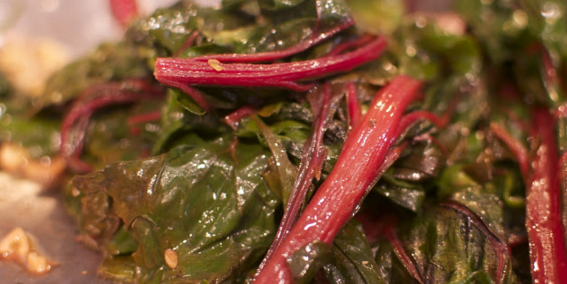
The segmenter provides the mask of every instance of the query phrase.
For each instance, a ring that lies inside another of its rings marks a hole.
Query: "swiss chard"
[[[0,139],[25,145],[34,159],[60,151],[71,170],[96,170],[87,175],[74,177],[67,193],[68,205],[80,225],[80,240],[105,255],[99,274],[120,282],[155,283],[274,283],[522,283],[565,282],[565,229],[567,225],[567,154],[566,53],[561,49],[566,37],[566,5],[557,0],[454,1],[456,13],[435,14],[412,11],[423,2],[387,0],[222,0],[222,8],[202,7],[185,0],[131,22],[121,43],[105,44],[52,77],[42,97],[23,103],[0,90]],[[55,143],[60,128],[62,144]]]
[[[235,279],[246,273],[246,269],[251,269],[268,247],[275,232],[274,221],[275,209],[279,203],[261,176],[267,165],[267,153],[262,147],[240,143],[231,152],[229,137],[208,143],[202,142],[193,149],[184,148],[174,149],[167,154],[142,160],[112,164],[101,171],[88,176],[78,177],[73,180],[73,191],[83,205],[80,224],[84,231],[83,240],[95,243],[100,250],[108,250],[115,239],[114,234],[123,229],[140,244],[129,260],[136,264],[124,267],[139,267],[125,274],[143,282],[173,283],[180,280],[191,281]],[[165,249],[172,249],[178,257],[178,266],[168,268],[164,256]],[[183,227],[178,225],[179,218],[185,219]],[[118,282],[135,280],[118,278]],[[110,273],[106,277],[118,276]]]

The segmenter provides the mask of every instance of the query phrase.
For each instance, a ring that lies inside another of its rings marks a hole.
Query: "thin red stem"
[[[275,238],[262,263],[259,267],[260,271],[288,234],[296,220],[299,213],[305,202],[305,198],[314,178],[318,179],[326,156],[326,152],[323,143],[323,138],[329,121],[334,111],[330,110],[332,103],[330,86],[328,83],[323,85],[322,102],[316,102],[317,98],[312,98],[312,95],[321,95],[318,93],[314,94],[310,94],[312,108],[315,117],[313,123],[311,135],[310,139],[306,142],[303,150],[302,157],[297,177],[294,184]]]
[[[399,128],[405,129],[415,122],[419,120],[427,120],[436,125],[437,127],[442,128],[447,124],[448,120],[446,117],[439,117],[432,113],[427,111],[415,111],[405,116],[403,120],[401,122],[402,126]]]
[[[75,164],[74,169],[80,172],[86,172],[90,171],[90,167],[85,163],[80,162],[79,156],[81,154],[84,142],[86,129],[90,118],[95,111],[106,106],[118,104],[130,103],[142,100],[163,97],[163,91],[156,89],[151,92],[137,92],[121,90],[114,84],[108,85],[108,89],[97,87],[92,87],[101,93],[93,98],[88,98],[83,95],[79,97],[80,99],[73,104],[71,108],[62,121],[61,130],[61,143],[60,154],[70,160],[72,165]],[[84,92],[86,93],[93,94],[93,90],[89,89]]]
[[[299,218],[286,237],[255,279],[255,283],[293,283],[293,278],[285,260],[291,255],[308,244],[318,240],[330,245],[336,234],[342,227],[354,214],[358,205],[367,192],[376,182],[390,148],[396,139],[395,135],[398,131],[399,122],[406,107],[409,103],[416,99],[421,82],[405,76],[399,76],[382,89],[374,99],[369,110],[360,123],[355,126],[349,134],[333,170],[317,191],[303,213]]]
[[[65,149],[62,147],[67,147],[68,150],[72,146],[74,151],[65,156],[67,163],[68,167],[74,172],[79,173],[86,173],[92,171],[92,166],[85,162],[80,159],[80,157],[84,143],[87,128],[90,117],[90,114],[79,118],[74,124],[74,135],[71,146],[65,146],[62,142],[62,146],[61,150]],[[62,132],[62,141],[66,141],[63,134],[70,131]]]
[[[88,100],[92,97],[98,95],[111,92],[118,92],[129,91],[134,92],[157,93],[163,93],[163,88],[158,85],[149,83],[147,79],[137,78],[132,78],[117,82],[112,82],[102,83],[90,86],[86,89],[77,97],[76,101]]]
[[[559,77],[557,76],[557,72],[554,66],[553,65],[551,58],[548,51],[542,46],[541,49],[543,65],[543,73],[544,77],[549,84],[554,85],[558,85],[559,81]]]
[[[342,43],[333,48],[325,57],[338,55],[350,49],[354,49],[360,46],[362,46],[368,43],[373,40],[373,36],[369,35],[365,35],[361,37],[360,38]]]
[[[161,112],[159,111],[154,111],[152,112],[146,113],[133,116],[129,117],[126,124],[130,125],[142,123],[159,120],[161,117]]]
[[[510,251],[506,242],[486,224],[482,218],[474,212],[467,207],[457,202],[451,201],[440,204],[445,207],[450,208],[467,217],[476,227],[482,231],[496,252],[496,255],[498,259],[496,273],[495,278],[498,283],[504,283],[506,276],[506,267],[509,266],[510,255]]]
[[[237,129],[240,121],[242,119],[245,117],[256,114],[257,110],[250,106],[244,106],[231,113],[224,118],[224,122],[228,125],[235,130]]]
[[[179,57],[179,55],[189,48],[193,46],[195,41],[197,38],[199,34],[199,31],[193,31],[188,37],[183,44],[172,56],[175,57]]]
[[[391,245],[394,253],[402,263],[412,277],[419,283],[425,283],[424,279],[412,259],[408,254],[396,234],[395,227],[399,220],[394,214],[381,212],[379,216],[377,216],[376,211],[372,212],[367,211],[356,215],[355,217],[362,225],[366,236],[371,244],[379,238],[386,238]]]
[[[400,131],[402,132],[408,130],[406,129],[419,120],[427,120],[435,125],[439,128],[444,128],[450,121],[452,115],[456,106],[456,100],[453,100],[447,109],[447,110],[443,115],[439,116],[428,111],[415,111],[403,117],[400,123]]]
[[[519,165],[521,173],[524,177],[528,177],[529,166],[530,168],[528,154],[526,149],[522,143],[511,136],[502,126],[498,124],[493,122],[490,126],[491,131],[502,141],[515,156]]]
[[[562,220],[564,241],[565,246],[567,249],[567,152],[564,152],[559,159],[558,165],[557,166],[558,178],[560,186],[560,192],[562,203],[561,201],[562,215]]]
[[[349,117],[349,127],[351,128],[359,122],[362,116],[362,111],[361,113],[360,105],[357,98],[356,86],[353,82],[349,82],[347,86],[347,91],[346,96],[348,113]]]
[[[122,28],[126,29],[131,21],[135,19],[139,14],[138,10],[138,6],[136,0],[110,0],[110,6],[114,19],[120,24]]]
[[[450,153],[449,152],[447,148],[435,137],[431,136],[431,134],[427,133],[425,133],[425,134],[414,137],[413,141],[428,141],[430,142],[438,148],[445,157],[449,156]]]
[[[402,244],[397,237],[392,226],[386,228],[385,235],[388,240],[392,246],[394,252],[406,268],[411,276],[419,283],[421,284],[425,283],[414,263],[411,258],[404,249]]]
[[[326,39],[330,38],[341,31],[346,29],[355,23],[351,20],[342,23],[322,33],[314,32],[310,38],[296,45],[279,51],[263,52],[247,54],[214,54],[201,56],[193,59],[207,62],[209,59],[213,59],[227,63],[252,63],[265,62],[277,60],[302,52]]]
[[[210,110],[210,106],[208,102],[206,100],[203,93],[197,89],[186,84],[181,83],[174,80],[162,79],[160,82],[166,85],[179,89],[191,97],[203,110],[208,111]]]

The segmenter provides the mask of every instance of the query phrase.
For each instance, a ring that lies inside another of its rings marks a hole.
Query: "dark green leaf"
[[[169,89],[170,96],[174,96],[179,104],[181,106],[191,113],[197,115],[201,115],[205,114],[205,112],[191,97],[177,89]]]
[[[426,194],[422,186],[415,184],[413,184],[399,180],[397,180],[391,176],[391,173],[386,173],[382,176],[381,180],[374,189],[375,190],[395,203],[403,207],[413,211],[418,211],[425,200]]]
[[[135,281],[135,264],[131,256],[119,256],[117,257],[109,258],[105,259],[103,263],[99,269],[99,273],[103,275],[108,279],[119,282],[130,283]]]
[[[254,23],[251,19],[242,14],[234,13],[229,13],[224,10],[207,7],[201,7],[189,1],[181,1],[171,7],[157,10],[150,16],[134,23],[127,32],[126,39],[127,40],[140,45],[150,47],[155,49],[158,55],[163,56],[185,52],[187,41],[190,35],[195,31],[207,36],[223,30],[229,30]],[[197,43],[203,39],[197,38]]]
[[[59,151],[59,146],[58,142],[60,134],[59,129],[59,117],[49,114],[32,117],[26,114],[27,104],[21,100],[13,99],[0,102],[0,144],[3,142],[11,142],[22,146],[27,149],[30,156],[35,159],[52,156]]]
[[[306,0],[258,0],[259,3],[261,8],[265,9],[274,10],[278,10],[287,8],[291,8],[297,6],[302,3],[308,1]]]
[[[522,7],[529,18],[530,23],[529,27],[535,36],[539,37],[551,54],[553,60],[561,62],[567,60],[567,53],[564,48],[567,44],[567,15],[565,14],[567,11],[567,5],[564,1],[558,0],[543,1],[541,0],[520,0]]]
[[[161,106],[161,102],[151,101],[146,102],[141,102],[132,106],[123,106],[115,108],[106,108],[104,112],[94,116],[91,120],[86,135],[88,143],[84,149],[84,159],[89,161],[100,169],[110,162],[128,160],[133,160],[143,156],[147,156],[151,149],[152,145],[158,138],[159,124],[159,120],[151,120],[132,123],[131,119],[151,113],[159,112]]]
[[[481,224],[477,224],[466,217],[449,208],[434,207],[428,209],[423,215],[415,218],[405,229],[401,230],[398,236],[402,244],[402,248],[411,260],[421,278],[433,283],[514,283],[511,268],[511,257],[496,249],[493,236],[487,235]],[[396,275],[401,275],[402,279],[407,279],[407,272],[399,274],[404,269],[400,263],[390,261],[387,256],[393,254],[386,244],[386,248],[381,245],[376,258],[379,266],[389,270],[385,275],[390,278]],[[505,267],[499,267],[502,262]]]
[[[222,123],[216,112],[207,113],[203,115],[188,111],[178,100],[176,96],[188,96],[175,90],[169,90],[164,109],[162,111],[159,130],[158,131],[158,137],[153,146],[152,153],[157,154],[166,152],[170,149],[178,145],[188,145],[192,146],[199,145],[202,140],[199,134],[206,137],[213,137],[228,130],[228,126]]]
[[[360,224],[352,220],[342,229],[333,242],[331,260],[329,264],[325,265],[324,269],[327,277],[332,283],[385,283],[378,274],[378,266],[373,258],[373,253]]]
[[[74,178],[73,185],[79,191],[82,202],[94,205],[83,209],[81,226],[85,234],[97,238],[98,245],[103,246],[117,231],[104,220],[119,218],[139,244],[133,258],[138,268],[136,278],[145,283],[158,281],[169,283],[184,279],[188,281],[218,281],[239,275],[247,267],[251,267],[269,246],[274,230],[274,211],[279,203],[260,175],[266,168],[267,153],[262,147],[239,143],[234,151],[237,159],[233,159],[230,148],[231,140],[221,139],[193,149],[181,148],[164,155],[147,159],[110,165],[102,171],[87,176]],[[179,265],[173,269],[165,265],[164,254],[166,249],[173,249],[178,255]],[[96,227],[100,230],[88,230]]]
[[[406,283],[411,284],[420,283],[413,277],[412,277],[399,259],[390,243],[383,241],[385,242],[379,242],[373,250],[376,251],[376,262],[378,267],[377,271],[379,275],[380,279],[378,283]]]
[[[317,272],[326,263],[330,253],[330,249],[328,244],[320,242],[315,242],[307,245],[288,257],[287,262],[295,283],[302,284],[310,283]]]
[[[356,26],[361,32],[383,35],[388,35],[395,31],[401,23],[405,11],[404,2],[395,0],[363,1],[365,0],[346,0],[346,2],[352,11]]]
[[[112,44],[108,43],[100,46],[92,53],[68,65],[50,77],[47,83],[44,93],[40,99],[36,101],[35,107],[39,108],[67,103],[89,87],[98,84],[135,78],[151,78],[152,69],[147,64],[147,60],[154,55],[154,50],[125,43]]]

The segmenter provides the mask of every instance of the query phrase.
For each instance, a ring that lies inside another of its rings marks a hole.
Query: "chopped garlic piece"
[[[36,274],[45,274],[58,264],[50,260],[39,252],[37,248],[36,243],[32,236],[27,233],[20,227],[14,229],[0,241],[0,259],[3,260],[13,261],[25,267],[28,272]]]
[[[178,263],[178,257],[176,252],[172,249],[166,249],[164,253],[164,258],[166,263],[169,267],[173,269],[177,267]]]
[[[224,69],[221,64],[221,62],[215,59],[209,59],[207,62],[214,70],[219,71],[223,71]]]

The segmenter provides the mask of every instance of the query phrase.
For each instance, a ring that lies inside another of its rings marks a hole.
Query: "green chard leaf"
[[[121,107],[114,109],[108,108],[103,112],[93,117],[87,130],[87,142],[83,155],[85,160],[88,160],[99,168],[103,168],[106,164],[117,161],[133,160],[149,155],[153,144],[158,138],[160,109],[161,104],[154,101],[136,103],[129,107]]]
[[[256,145],[238,143],[233,152],[230,147],[231,139],[220,139],[191,148],[183,147],[172,150],[167,154],[137,161],[116,163],[90,175],[76,177],[73,181],[73,191],[82,204],[90,204],[82,208],[80,223],[85,239],[95,240],[102,250],[116,248],[118,237],[114,235],[125,229],[139,244],[132,258],[136,266],[135,277],[138,281],[150,283],[157,282],[166,283],[210,281],[215,283],[238,276],[254,266],[269,246],[275,229],[274,213],[279,202],[260,174],[266,169],[269,152]],[[172,268],[165,263],[164,252],[168,249],[173,250],[178,257],[178,265]],[[102,267],[101,274],[112,269]]]
[[[305,246],[287,258],[288,265],[294,278],[294,283],[303,284],[310,283],[310,282],[319,270],[325,264],[330,253],[330,249],[328,244],[322,242],[316,241]]]
[[[333,283],[385,283],[380,277],[378,273],[378,266],[373,257],[373,253],[370,245],[367,240],[361,225],[355,221],[350,221],[341,231],[334,240],[331,252],[331,259],[329,263],[324,266],[325,276]]]
[[[57,106],[65,104],[74,99],[89,87],[94,85],[134,78],[146,79],[150,81],[152,71],[147,64],[147,60],[154,55],[154,50],[143,47],[123,42],[119,43],[106,43],[99,46],[94,52],[76,60],[51,76],[47,83],[43,94],[41,98],[35,102],[34,106],[39,109],[52,106]]]
[[[446,79],[446,76],[469,76],[477,77],[480,70],[480,54],[479,49],[474,41],[469,37],[465,35],[456,34],[446,31],[444,26],[433,17],[429,17],[422,15],[408,18],[398,31],[398,41],[394,49],[400,61],[399,66],[401,73],[405,73],[416,77],[430,80],[434,80],[439,78]]]
[[[129,38],[144,45],[157,48],[157,54],[163,56],[175,54],[181,57],[192,57],[205,54],[222,53],[252,53],[279,50],[293,46],[308,39],[316,33],[323,34],[340,25],[344,25],[352,21],[347,5],[341,1],[309,0],[299,1],[258,1],[262,16],[262,21],[258,21],[245,11],[233,11],[226,9],[201,8],[196,5],[183,2],[171,8],[159,10],[149,18],[140,22],[131,29]],[[193,31],[198,31],[199,35],[195,40],[196,44],[186,47],[186,42]],[[226,4],[231,8],[234,4]]]
[[[126,34],[126,41],[139,45],[148,47],[156,50],[156,54],[160,56],[166,56],[174,54],[182,54],[187,48],[188,40],[193,32],[197,31],[208,36],[224,30],[230,30],[239,28],[243,26],[253,24],[253,17],[247,17],[242,13],[231,13],[221,9],[217,9],[210,7],[201,7],[189,1],[181,1],[170,7],[156,10],[152,15],[136,22],[130,27]],[[196,38],[197,43],[204,39]]]
[[[501,250],[504,245],[487,230],[484,224],[471,221],[471,217],[450,207],[434,206],[429,208],[406,225],[400,224],[404,228],[399,230],[397,234],[401,245],[397,250],[392,247],[393,244],[385,240],[378,243],[376,260],[386,284],[402,280],[412,283],[410,271],[400,257],[400,248],[409,258],[420,280],[435,283],[516,283],[511,267],[511,256]]]
[[[464,19],[471,28],[476,39],[483,47],[486,54],[490,59],[498,64],[515,57],[518,50],[522,50],[531,43],[533,38],[528,32],[528,28],[530,21],[526,12],[515,8],[519,1],[474,1],[460,0],[455,2],[455,9]]]
[[[26,149],[31,158],[38,159],[45,157],[53,157],[59,150],[59,140],[60,135],[59,128],[59,120],[57,116],[48,114],[31,117],[20,110],[21,106],[21,102],[11,101],[6,101],[6,103],[0,102],[0,144],[7,142],[16,144]]]
[[[346,0],[347,4],[352,11],[356,26],[361,32],[366,32],[374,34],[383,34],[388,35],[395,31],[401,23],[405,12],[404,4],[402,1],[392,0],[367,1],[361,0]]]
[[[551,54],[553,60],[565,63],[567,59],[567,53],[564,48],[567,43],[567,15],[565,14],[567,11],[567,5],[564,1],[556,0],[548,0],[544,1],[540,0],[519,0],[524,10],[529,18],[530,23],[529,27],[534,36],[539,37],[542,42]]]

